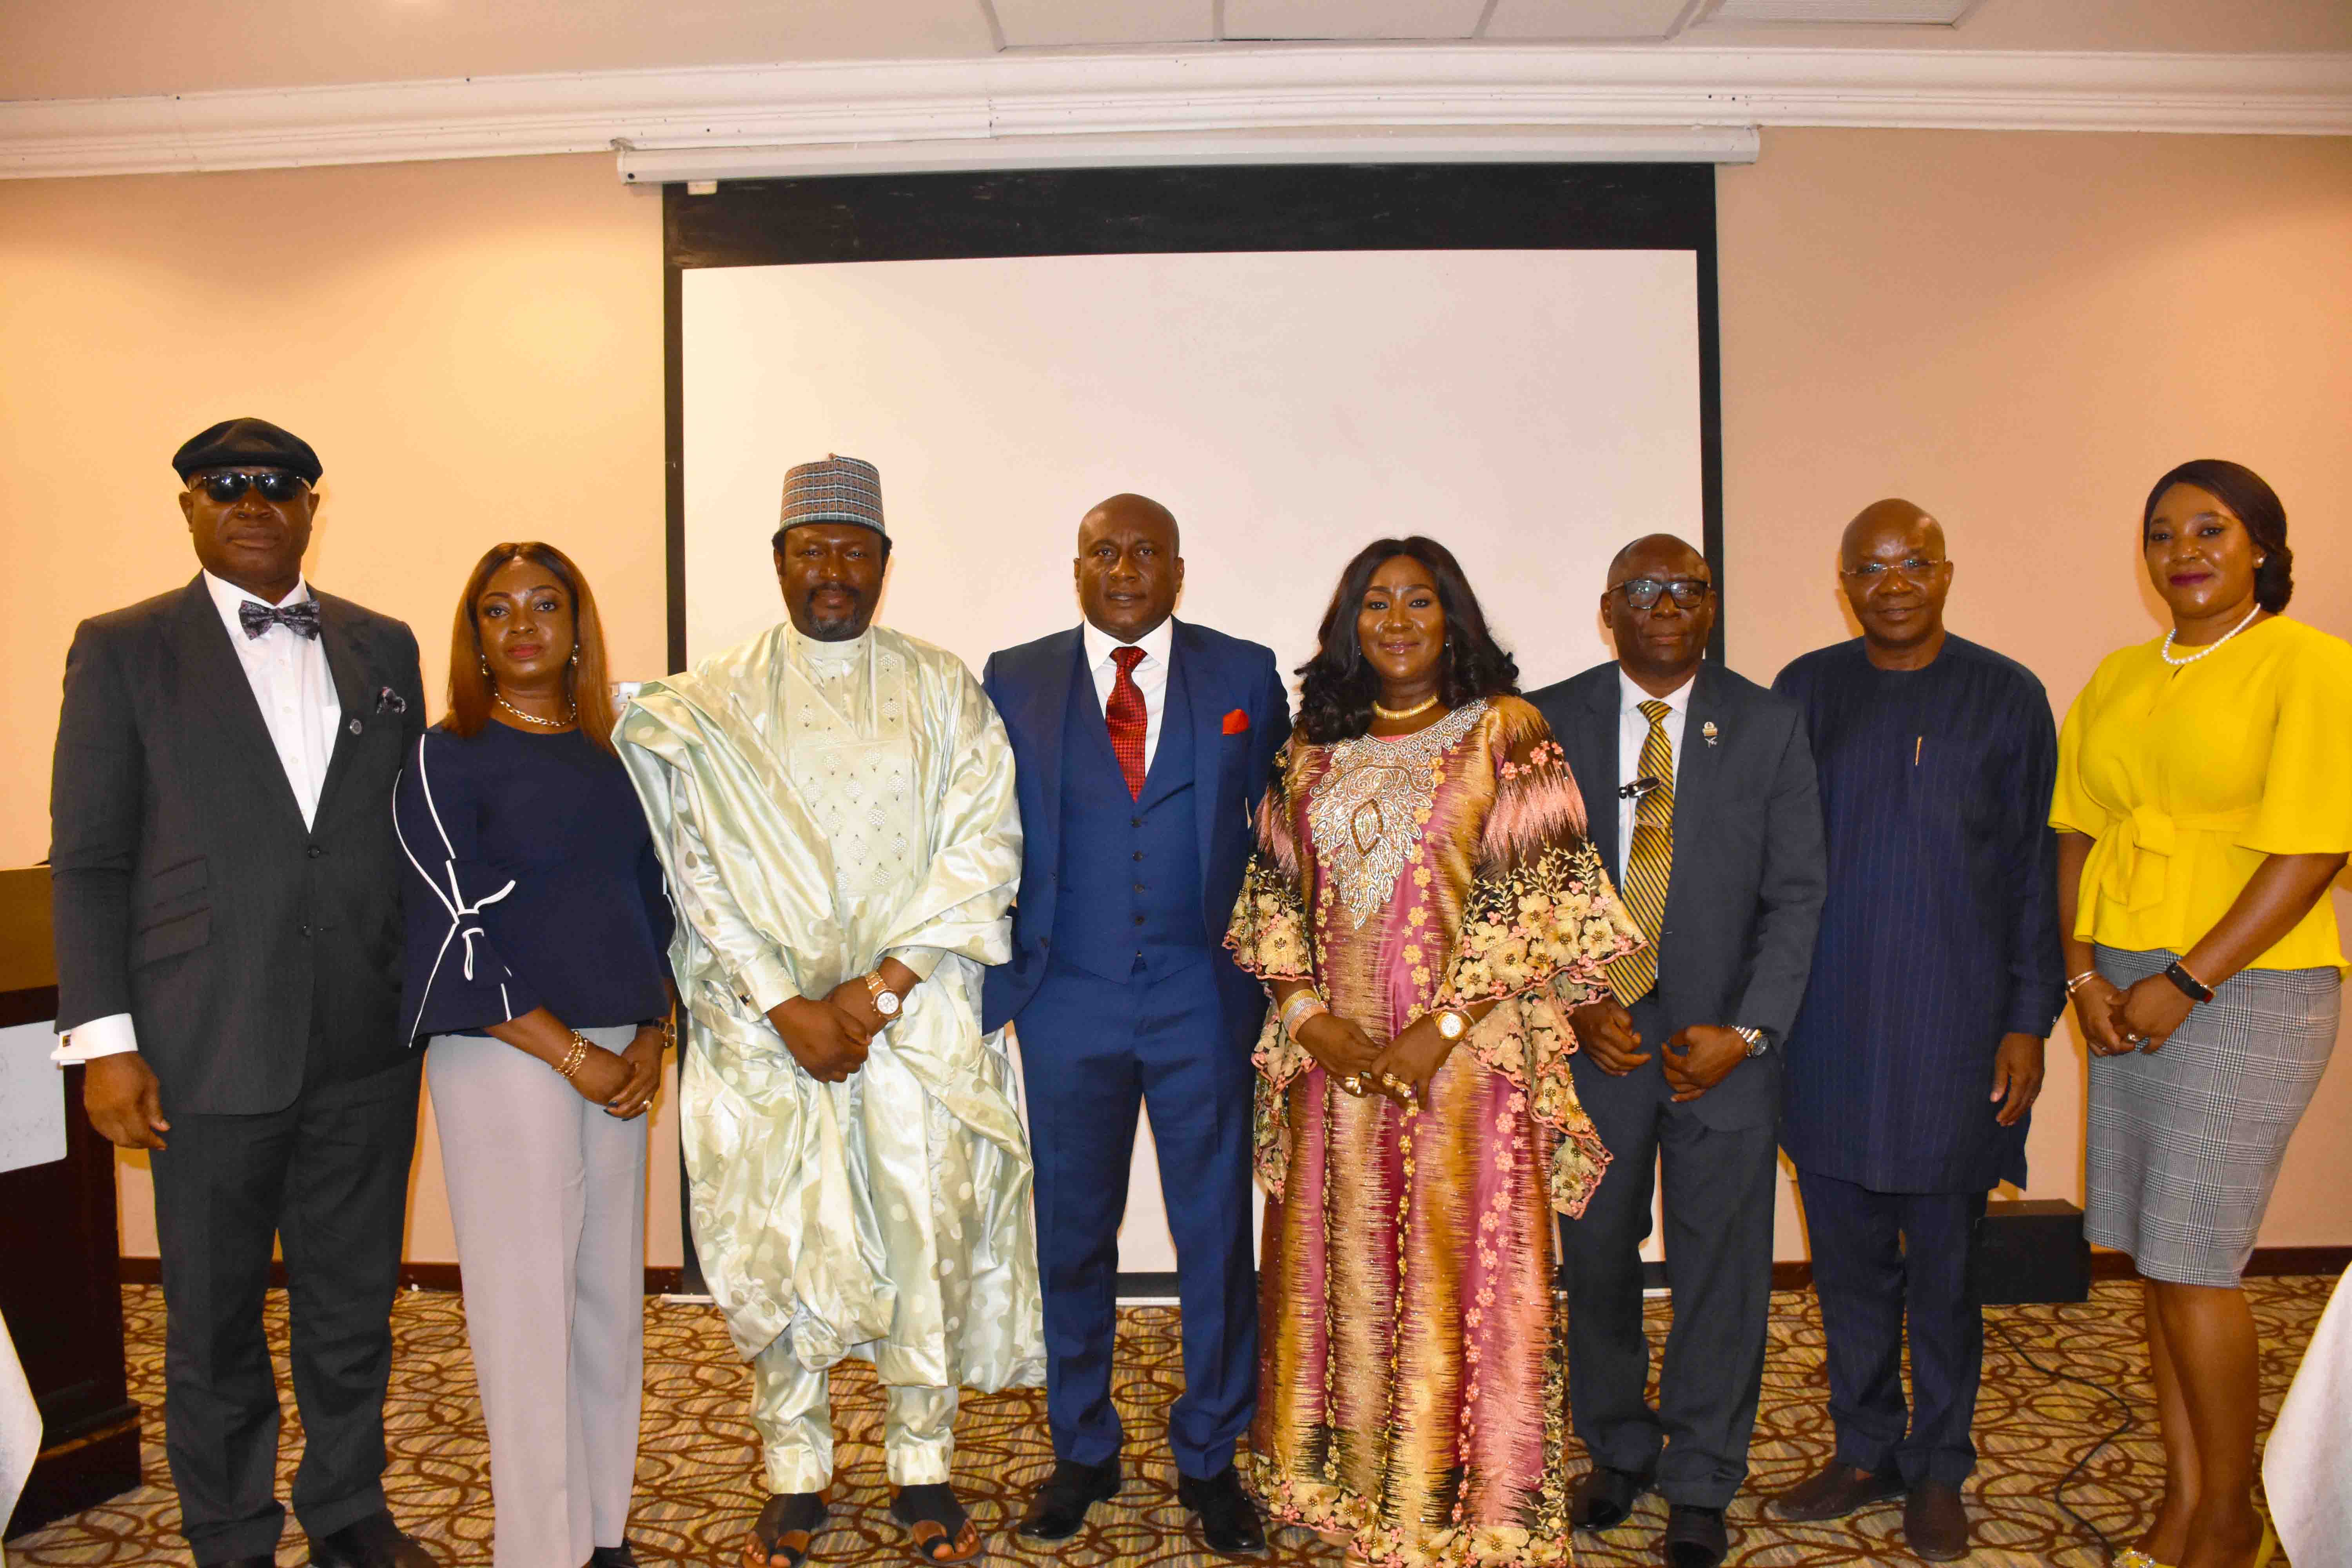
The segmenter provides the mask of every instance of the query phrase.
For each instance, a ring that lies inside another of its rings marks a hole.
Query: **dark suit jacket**
[[[1265,789],[1274,756],[1289,737],[1287,696],[1269,648],[1180,620],[1174,621],[1170,659],[1182,668],[1191,711],[1163,713],[1162,725],[1191,722],[1201,773],[1196,782],[1205,934],[1215,952],[1219,988],[1229,1030],[1246,1046],[1262,1024],[1266,1001],[1262,986],[1234,967],[1223,945],[1255,837],[1253,815]],[[983,1026],[992,1030],[1015,1019],[1034,994],[1047,965],[1059,884],[1067,876],[1124,876],[1122,868],[1065,866],[1060,828],[1065,723],[1072,686],[1083,658],[1081,630],[1073,628],[991,656],[982,673],[983,686],[1005,723],[1013,749],[1024,842],[1022,876],[1013,914],[1013,954],[1010,963],[985,972]],[[1228,731],[1227,718],[1238,710],[1247,727]]]
[[[1803,996],[1826,887],[1826,863],[1816,774],[1797,705],[1714,663],[1705,663],[1696,674],[1675,780],[1674,858],[1661,934],[1656,1003],[1666,1036],[1694,1024],[1755,1026],[1770,1032],[1776,1047],[1785,1043]],[[1619,860],[1619,667],[1610,662],[1529,695],[1566,752],[1586,803],[1590,837],[1613,877]],[[1777,1119],[1780,1072],[1777,1050],[1743,1064],[1692,1105],[1703,1124],[1724,1130],[1769,1124]],[[1717,725],[1716,744],[1706,744],[1703,726]],[[1643,1043],[1654,1055],[1664,1037]]]
[[[402,944],[397,847],[390,811],[394,781],[425,718],[416,643],[405,625],[320,593],[321,639],[343,714],[312,827],[308,829],[225,626],[201,576],[185,588],[81,623],[68,658],[52,787],[52,881],[61,1030],[112,1013],[131,1013],[142,1055],[160,1079],[164,1113],[264,1113],[289,1106],[304,1085],[314,1022],[321,1040],[312,1084],[354,1079],[397,1064],[406,1054],[395,1033]]]

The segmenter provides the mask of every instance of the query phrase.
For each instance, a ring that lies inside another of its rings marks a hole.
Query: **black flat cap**
[[[289,470],[314,486],[323,471],[318,457],[307,442],[267,420],[243,416],[215,425],[188,440],[174,455],[172,465],[184,481],[196,472],[215,468],[274,468]]]

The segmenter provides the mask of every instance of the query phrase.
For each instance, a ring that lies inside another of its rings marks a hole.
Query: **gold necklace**
[[[546,719],[523,711],[506,700],[502,693],[494,692],[493,700],[497,706],[525,723],[550,729],[562,729],[576,721],[577,712],[576,704],[564,717],[558,719]]]
[[[1440,696],[1433,693],[1417,704],[1402,710],[1392,710],[1375,700],[1372,705],[1375,715],[1383,720],[1393,722],[1406,721],[1431,710],[1440,705]]]

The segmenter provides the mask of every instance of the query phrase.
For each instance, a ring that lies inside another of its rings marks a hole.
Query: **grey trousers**
[[[633,1487],[642,1399],[646,1119],[615,1121],[541,1061],[496,1039],[445,1035],[428,1044],[428,1079],[460,1258],[468,1335],[490,1447],[495,1568],[581,1568],[594,1547],[622,1544]],[[593,1043],[618,1051],[635,1032],[626,1026],[583,1031]]]

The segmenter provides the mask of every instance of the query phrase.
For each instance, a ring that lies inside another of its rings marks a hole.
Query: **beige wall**
[[[2106,649],[2159,628],[2131,543],[2137,505],[2156,473],[2189,455],[2233,456],[2266,474],[2287,500],[2300,549],[2296,614],[2352,636],[2352,553],[2343,544],[2352,479],[2352,142],[1828,131],[1769,132],[1760,163],[1720,176],[1729,654],[1735,668],[1763,680],[1797,652],[1847,635],[1830,566],[1835,529],[1868,499],[1904,492],[1945,519],[1958,566],[1954,626],[2034,667],[2063,705]],[[79,616],[183,583],[191,574],[164,458],[186,434],[226,413],[267,413],[309,436],[329,463],[314,576],[420,627],[430,688],[444,673],[437,643],[464,569],[488,541],[537,533],[574,552],[597,584],[623,674],[657,670],[662,654],[660,286],[657,199],[618,185],[604,157],[0,184],[0,642],[10,673],[0,712],[24,759],[0,781],[0,857],[21,865],[44,853],[47,756],[62,650]],[[2338,1060],[2292,1151],[2263,1237],[2272,1245],[2352,1243],[2352,1066]],[[2032,1142],[2035,1194],[2078,1197],[2084,1064],[2070,1031],[2058,1041]],[[431,1137],[416,1173],[410,1256],[453,1257]],[[649,1261],[677,1261],[673,1128],[657,1126]],[[125,1249],[152,1251],[144,1173],[125,1167]],[[1784,1205],[1781,1254],[1801,1256],[1801,1237]]]

